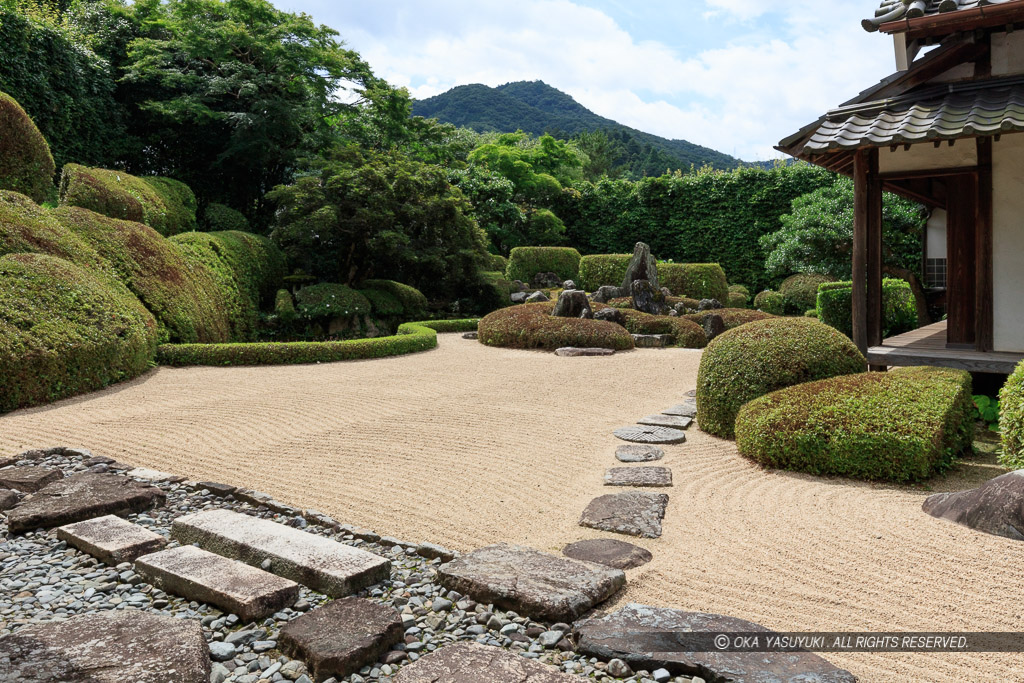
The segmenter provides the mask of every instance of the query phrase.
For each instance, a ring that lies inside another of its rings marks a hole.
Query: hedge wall
[[[14,191],[28,196],[40,204],[50,198],[54,190],[53,180],[55,171],[55,164],[46,141],[32,120],[15,100],[4,92],[0,92],[0,189]]]
[[[38,254],[8,254],[0,259],[0,412],[43,403],[102,387],[140,374],[146,370],[153,355],[157,337],[157,327],[153,318],[130,293],[115,290],[83,268],[56,257]]]
[[[1001,435],[1002,451],[999,457],[1000,464],[1012,469],[1019,469],[1024,468],[1024,362],[1020,362],[999,392],[999,407],[1000,411],[999,426]]]
[[[821,284],[832,282],[836,279],[819,273],[799,273],[786,278],[779,287],[778,292],[783,297],[786,313],[793,314],[802,314],[809,309],[816,307],[818,289]]]
[[[536,274],[546,272],[555,272],[561,280],[571,279],[576,280],[579,276],[580,254],[576,249],[567,247],[517,247],[512,249],[506,271],[506,275],[509,280],[519,280],[528,284]]]
[[[557,317],[553,317],[554,302],[541,302],[514,306],[496,311],[481,319],[478,328],[480,342],[492,346],[526,349],[555,349],[568,346],[609,348],[619,350],[634,349],[632,336],[622,326],[606,321]]]
[[[883,336],[888,337],[918,328],[918,320],[915,299],[909,284],[905,280],[885,278],[883,282]],[[818,288],[817,305],[818,319],[852,338],[852,282],[847,282],[822,283]]]
[[[174,232],[190,231],[196,229],[196,217],[197,205],[196,198],[192,190],[187,184],[171,178],[156,176],[147,176],[140,178],[152,187],[162,199],[166,213],[166,221],[168,225],[175,226]]]
[[[607,285],[617,287],[621,286],[625,277],[628,266],[632,258],[632,253],[626,254],[594,254],[581,257],[579,264],[579,271],[577,285],[586,291],[595,292],[599,287]],[[659,266],[659,279],[661,275]]]
[[[658,267],[659,284],[663,287],[667,287],[673,294],[698,300],[705,299],[715,299],[724,304],[728,301],[728,284],[725,272],[718,263],[675,263],[659,262]]]
[[[364,289],[373,289],[388,293],[399,301],[403,308],[403,314],[409,317],[418,317],[425,314],[428,302],[426,296],[419,290],[414,287],[393,280],[372,279],[363,281],[360,287]]]

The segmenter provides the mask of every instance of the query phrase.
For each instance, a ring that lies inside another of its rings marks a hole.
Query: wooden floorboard
[[[1018,363],[1024,360],[1024,353],[982,352],[966,349],[946,348],[946,321],[941,322],[886,339],[881,346],[869,348],[867,358],[869,364],[875,366],[917,366],[926,365],[967,370],[973,372],[1007,374],[1012,373]]]

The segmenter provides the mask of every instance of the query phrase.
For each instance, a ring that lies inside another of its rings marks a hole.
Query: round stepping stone
[[[664,457],[664,450],[656,446],[648,445],[632,445],[618,445],[615,455],[617,459],[622,462],[647,462],[659,460]]]
[[[664,415],[668,415],[684,417],[695,418],[697,411],[695,403],[684,403],[672,407],[662,412]]]
[[[672,473],[670,469],[663,467],[619,467],[606,470],[605,477],[605,486],[672,487]]]
[[[589,539],[568,544],[563,549],[563,554],[574,559],[592,562],[623,570],[639,567],[654,559],[652,553],[645,549],[624,541],[613,539]]]
[[[638,421],[638,424],[648,426],[658,426],[667,427],[684,430],[690,426],[693,420],[688,417],[672,416],[659,414],[647,416]]]
[[[659,538],[662,532],[661,521],[664,517],[669,495],[644,492],[629,492],[625,493],[604,495],[592,500],[583,513],[579,522],[581,526],[634,536],[649,538]]]
[[[686,438],[685,432],[677,429],[667,427],[638,425],[618,429],[613,432],[615,436],[623,440],[638,443],[673,444],[685,442]]]

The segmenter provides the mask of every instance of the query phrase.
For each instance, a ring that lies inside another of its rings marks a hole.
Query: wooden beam
[[[905,180],[919,178],[935,178],[961,175],[975,173],[979,170],[977,166],[963,166],[961,167],[953,167],[921,170],[905,171],[892,171],[878,174],[884,181],[899,180]]]
[[[992,166],[993,144],[991,138],[977,138],[977,151],[979,171],[977,175],[978,185],[977,215],[975,237],[976,242],[975,253],[977,261],[975,273],[976,278],[975,299],[975,348],[979,351],[989,351],[993,350],[994,290],[993,267],[993,183]]]
[[[917,18],[899,20],[883,24],[878,28],[881,32],[889,34],[905,32],[908,40],[938,36],[944,36],[959,32],[971,31],[981,28],[991,28],[1024,21],[1024,5],[1018,2],[1010,2],[999,5],[991,5],[969,9],[962,9],[952,12],[930,14]]]
[[[868,348],[867,307],[867,277],[868,237],[871,209],[871,192],[869,187],[871,180],[871,150],[859,149],[854,154],[854,220],[852,266],[852,337],[855,344],[862,353],[866,354]]]
[[[868,152],[867,240],[867,301],[866,330],[868,347],[882,344],[883,313],[882,280],[883,239],[882,234],[882,182],[878,175],[879,161],[879,153],[877,147]]]
[[[971,62],[987,62],[990,49],[987,41],[975,42],[972,38],[947,46],[938,47],[915,63],[908,63],[907,69],[898,69],[900,76],[870,92],[866,97],[869,102],[900,96],[918,86],[929,82],[939,75],[960,64]]]

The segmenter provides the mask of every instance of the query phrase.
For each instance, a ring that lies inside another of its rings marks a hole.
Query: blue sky
[[[338,30],[349,47],[360,52],[378,74],[422,99],[459,85],[478,82],[493,86],[514,80],[542,80],[566,92],[598,114],[651,133],[696,142],[751,161],[778,157],[772,147],[777,141],[893,71],[894,61],[890,37],[864,32],[859,21],[873,12],[877,0],[692,0],[629,2],[622,0],[353,0],[274,0],[282,9],[301,11]]]

